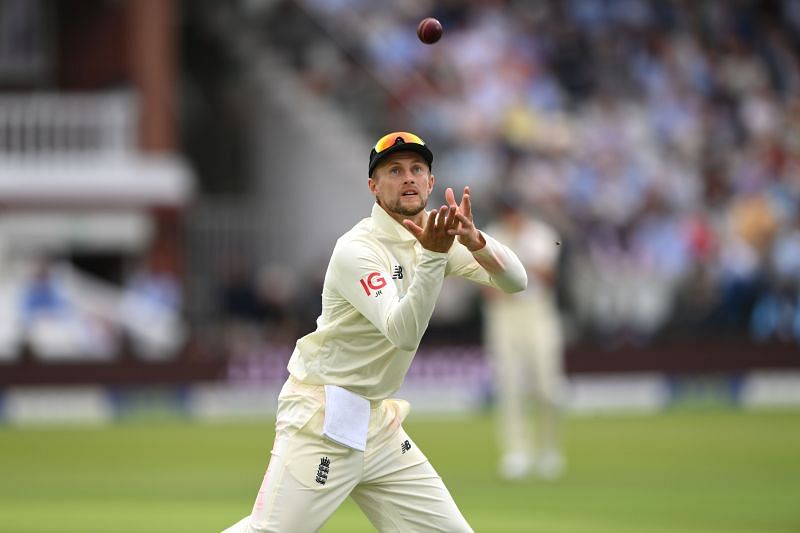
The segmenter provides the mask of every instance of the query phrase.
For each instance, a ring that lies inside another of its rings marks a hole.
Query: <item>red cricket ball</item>
[[[421,20],[417,28],[417,34],[420,40],[421,41],[426,44],[434,44],[442,37],[443,29],[441,23],[436,18],[428,17]]]

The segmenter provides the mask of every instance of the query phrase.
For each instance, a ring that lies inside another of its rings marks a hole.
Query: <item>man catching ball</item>
[[[447,205],[425,212],[435,181],[432,171],[433,154],[419,136],[406,132],[393,132],[379,139],[370,153],[368,186],[376,201],[370,217],[363,219],[337,241],[327,270],[322,293],[322,312],[315,331],[298,340],[288,366],[290,376],[280,391],[272,456],[251,513],[226,532],[316,532],[350,495],[379,531],[438,531],[454,533],[472,531],[433,466],[401,426],[411,407],[406,401],[389,398],[400,388],[429,322],[445,276],[455,275],[511,293],[524,290],[528,282],[524,266],[513,252],[474,226],[468,186],[458,205],[452,188],[445,191]]]

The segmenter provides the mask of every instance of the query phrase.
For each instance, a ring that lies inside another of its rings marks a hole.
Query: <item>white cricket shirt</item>
[[[512,248],[526,268],[556,269],[559,256],[559,236],[552,227],[539,220],[526,219],[521,227],[516,231],[502,222],[489,225],[487,229],[496,238]],[[545,284],[534,276],[529,279],[527,288],[523,293],[515,296],[514,300],[518,302],[531,299],[550,299],[554,297],[552,287]],[[493,301],[509,301],[508,297],[501,296]]]
[[[361,221],[337,241],[325,277],[322,294],[322,311],[315,331],[299,339],[288,365],[289,373],[299,381],[316,385],[339,385],[372,401],[386,399],[399,389],[429,322],[445,276],[455,275],[508,292],[523,291],[527,284],[527,275],[521,262],[513,252],[483,232],[488,245],[473,254],[456,240],[448,252],[438,253],[424,249],[414,235],[375,204],[370,217]],[[501,265],[497,272],[489,273],[479,262]]]

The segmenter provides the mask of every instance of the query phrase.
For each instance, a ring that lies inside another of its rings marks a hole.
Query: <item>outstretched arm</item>
[[[456,228],[449,230],[451,234],[457,237],[459,242],[471,252],[474,259],[488,274],[492,285],[508,293],[523,291],[527,286],[527,274],[523,264],[513,251],[481,231],[474,224],[471,207],[470,189],[467,185],[464,190],[460,205],[456,206],[455,196],[451,188],[446,189],[445,196],[451,210],[457,208],[456,217],[458,224]]]
[[[447,262],[447,254],[425,250],[419,255],[414,278],[405,295],[401,297],[391,276],[391,267],[382,256],[365,242],[351,242],[337,246],[332,257],[331,266],[337,292],[352,304],[355,309],[365,317],[396,347],[409,351],[416,349],[428,325],[441,289]]]
[[[338,244],[334,251],[331,266],[336,276],[338,290],[355,308],[378,328],[392,344],[403,350],[410,351],[416,349],[429,323],[436,301],[441,290],[448,258],[447,252],[452,245],[454,237],[448,234],[448,229],[456,225],[454,210],[444,206],[439,210],[432,210],[423,228],[405,220],[405,225],[422,244],[424,249],[418,258],[414,277],[404,297],[400,297],[389,273],[390,268],[368,243],[361,241]]]

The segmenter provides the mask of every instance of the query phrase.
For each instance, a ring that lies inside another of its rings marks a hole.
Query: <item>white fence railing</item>
[[[39,93],[12,95],[0,95],[0,158],[39,158],[51,156],[81,154],[106,154],[110,155],[133,151],[136,147],[137,109],[135,95],[131,92],[69,94],[59,93]]]

